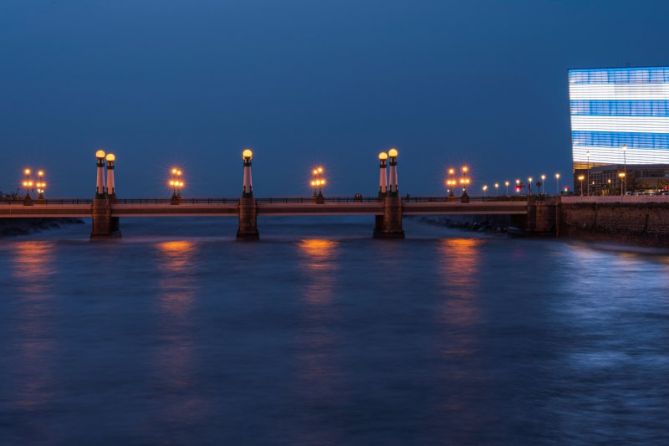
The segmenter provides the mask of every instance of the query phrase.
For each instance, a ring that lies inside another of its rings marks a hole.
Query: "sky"
[[[117,193],[121,198],[168,196],[166,184],[170,166],[182,167],[187,185],[184,196],[232,197],[241,193],[241,149],[254,148],[254,186],[257,196],[308,195],[309,171],[319,163],[325,167],[329,184],[325,195],[375,194],[378,188],[377,153],[392,146],[398,147],[400,192],[415,195],[443,195],[444,172],[450,166],[469,164],[476,187],[495,181],[560,172],[571,175],[571,158],[567,69],[576,68],[668,65],[669,2],[641,0],[196,0],[1,0],[0,11],[0,190],[11,191],[17,188],[24,166],[46,169],[49,197],[90,197],[95,191],[95,150],[101,147],[117,155]]]

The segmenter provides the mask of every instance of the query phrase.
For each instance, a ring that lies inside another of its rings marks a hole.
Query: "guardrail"
[[[458,203],[462,202],[460,197],[434,196],[402,196],[401,201],[408,203],[442,203],[451,202]],[[311,197],[269,197],[265,198],[256,198],[257,202],[263,204],[289,204],[314,203],[315,199]],[[181,204],[235,204],[239,202],[239,198],[182,198],[177,201]],[[93,199],[51,199],[41,200],[33,199],[30,204],[37,205],[74,205],[93,204]],[[114,204],[171,204],[172,200],[168,198],[124,198],[115,200]],[[372,203],[382,201],[377,197],[324,197],[324,203]],[[527,195],[521,196],[496,196],[492,197],[470,196],[469,202],[517,201],[522,202],[527,201]],[[0,204],[17,205],[24,205],[25,201],[21,199],[1,199]]]

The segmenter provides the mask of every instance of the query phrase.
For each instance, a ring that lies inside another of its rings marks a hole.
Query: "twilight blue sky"
[[[568,68],[669,65],[669,2],[642,0],[319,0],[1,0],[0,13],[0,190],[15,189],[23,165],[47,168],[51,196],[90,196],[94,190],[94,149],[101,146],[118,154],[118,192],[122,197],[164,195],[167,169],[175,163],[185,168],[190,196],[231,196],[239,194],[241,179],[240,149],[247,145],[255,148],[254,178],[257,195],[306,194],[307,173],[316,162],[327,166],[331,194],[376,193],[376,153],[394,144],[400,151],[400,188],[402,193],[441,194],[444,168],[469,162],[477,184],[543,172],[571,172],[567,82]]]

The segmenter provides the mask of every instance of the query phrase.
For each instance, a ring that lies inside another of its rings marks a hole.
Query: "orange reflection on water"
[[[183,241],[174,241],[162,242],[156,245],[160,254],[159,263],[161,270],[165,270],[168,274],[164,276],[160,283],[163,292],[160,302],[164,309],[173,314],[180,314],[187,310],[191,305],[193,298],[193,278],[191,274],[194,267],[193,261],[193,257],[195,250],[195,246],[194,242],[182,240]]]
[[[303,262],[301,262],[306,270],[313,274],[312,279],[307,287],[306,298],[311,303],[324,303],[329,301],[331,297],[334,278],[331,273],[335,271],[337,267],[336,258],[336,250],[338,246],[338,242],[324,239],[306,239],[299,242],[300,251],[303,255]]]
[[[189,266],[189,261],[192,260],[192,255],[195,246],[193,242],[184,240],[179,241],[170,241],[159,243],[157,246],[163,257],[163,266],[169,270],[177,272],[182,271]]]
[[[45,241],[27,241],[15,243],[16,247],[14,261],[13,276],[21,283],[19,291],[32,294],[36,294],[43,293],[49,285],[48,277],[55,271],[54,254],[54,243]]]
[[[471,332],[473,326],[480,321],[480,311],[478,307],[476,287],[479,279],[480,249],[484,241],[480,239],[470,238],[444,239],[440,247],[442,257],[442,267],[448,298],[445,304],[443,317],[446,324],[452,327],[455,335],[448,340],[445,353],[459,355],[469,355],[473,353],[475,342]]]
[[[331,268],[333,263],[331,258],[338,245],[338,242],[325,239],[303,239],[298,245],[302,253],[305,254],[309,261],[307,262],[306,267],[312,270],[319,270]]]
[[[196,397],[184,397],[191,393],[195,383],[194,374],[195,354],[192,347],[195,343],[193,338],[197,323],[193,319],[192,307],[195,301],[197,286],[195,255],[197,251],[197,243],[186,240],[160,242],[155,245],[158,253],[157,263],[160,269],[161,277],[159,284],[160,290],[158,305],[159,320],[156,327],[157,335],[162,341],[155,351],[153,358],[157,384],[165,390],[166,398],[160,415],[167,423],[179,429],[187,428],[197,419],[202,416],[205,410],[205,401]]]
[[[19,297],[17,304],[17,318],[18,346],[20,350],[19,362],[14,365],[20,377],[15,386],[18,405],[27,409],[34,409],[44,406],[52,398],[51,383],[51,361],[54,349],[54,343],[51,331],[52,300],[51,285],[56,269],[54,250],[54,243],[46,241],[21,241],[14,244],[15,250],[13,258],[12,273],[17,285],[16,289]]]

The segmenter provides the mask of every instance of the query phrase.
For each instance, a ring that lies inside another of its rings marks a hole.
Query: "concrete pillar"
[[[379,200],[385,200],[387,193],[388,184],[387,171],[387,163],[388,155],[385,151],[378,154],[379,164],[379,189],[378,194]],[[374,237],[376,237],[379,233],[383,232],[383,222],[384,220],[383,215],[375,215]]]
[[[387,163],[388,155],[386,152],[381,152],[378,156],[380,164],[379,173],[379,197],[385,196],[387,191],[388,183],[386,163]]]
[[[377,218],[377,227],[375,227],[374,237],[386,239],[403,239],[405,236],[402,224],[403,215],[402,210],[402,203],[399,194],[397,175],[397,161],[398,151],[393,148],[388,153],[390,168],[388,191],[385,195],[384,200],[384,211],[381,223]]]
[[[112,217],[112,204],[105,186],[105,176],[104,167],[106,158],[109,164],[109,156],[105,154],[101,149],[96,152],[97,168],[97,175],[96,192],[91,211],[92,221],[91,239],[104,239],[120,237],[120,226],[118,217]],[[111,177],[111,192],[115,192],[113,173],[113,162],[116,158],[110,153],[112,167],[111,176],[107,172],[107,185],[109,185],[109,178]]]
[[[398,152],[396,148],[391,148],[388,152],[390,168],[389,177],[389,193],[394,194],[398,194],[398,184],[397,161]]]
[[[107,167],[107,174],[106,191],[108,196],[112,201],[116,198],[114,168],[115,168],[115,155],[111,153],[106,155]]]
[[[252,178],[252,173],[251,169],[253,156],[253,152],[249,149],[245,149],[242,154],[243,160],[243,186],[242,195],[239,202],[238,212],[239,214],[239,224],[237,234],[237,240],[259,240],[259,235],[257,224],[257,205],[253,195]]]
[[[252,172],[251,170],[253,154],[250,149],[245,149],[243,152],[243,196],[252,196],[253,192],[252,179]]]
[[[105,184],[104,171],[105,159],[106,153],[102,150],[98,150],[96,153],[97,167],[96,190],[96,198],[101,198],[105,197]]]

